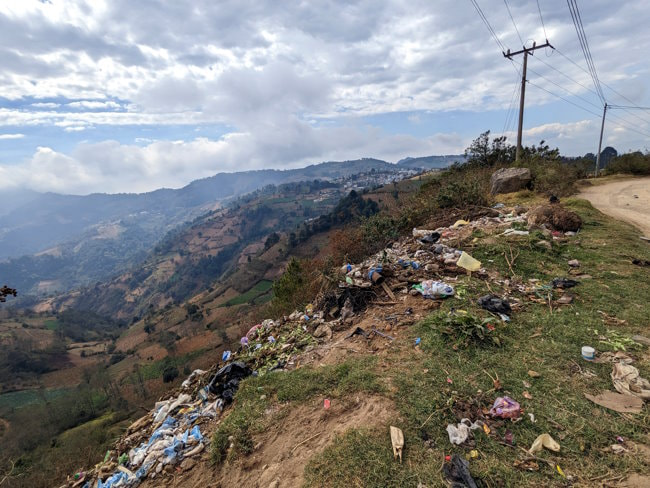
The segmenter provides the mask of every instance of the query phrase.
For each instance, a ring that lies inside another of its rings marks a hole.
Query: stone
[[[549,250],[553,249],[552,248],[552,246],[550,242],[543,240],[541,240],[537,242],[534,244],[538,247],[545,248]]]
[[[545,225],[553,230],[563,232],[572,231],[576,231],[580,229],[582,225],[582,221],[579,215],[574,212],[569,210],[558,204],[544,205],[536,208],[530,211],[527,218],[529,226],[541,226]]]
[[[186,471],[190,470],[196,465],[196,461],[194,459],[190,458],[186,458],[181,462],[180,467],[182,471]]]
[[[531,173],[528,168],[502,168],[493,173],[490,181],[492,194],[509,193],[515,192],[526,188],[530,183],[532,179]]]

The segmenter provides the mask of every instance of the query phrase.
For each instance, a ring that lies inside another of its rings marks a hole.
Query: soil
[[[588,200],[600,211],[614,218],[628,222],[641,230],[646,237],[650,237],[650,178],[646,177],[613,182],[584,188],[578,196]]]
[[[388,433],[388,421],[396,416],[393,405],[384,398],[370,396],[358,395],[344,402],[333,401],[328,411],[323,408],[323,398],[316,398],[296,408],[291,406],[279,407],[270,410],[267,415],[273,417],[275,423],[263,433],[254,437],[255,451],[248,456],[219,468],[211,464],[207,451],[192,469],[171,479],[155,480],[147,480],[139,486],[143,488],[151,488],[162,485],[174,487],[193,488],[236,486],[257,487],[293,487],[302,485],[305,466],[310,458],[335,440],[335,437],[351,428],[385,426]]]

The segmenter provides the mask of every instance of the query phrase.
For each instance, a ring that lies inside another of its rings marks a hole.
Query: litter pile
[[[443,299],[454,296],[458,291],[452,285],[458,275],[467,273],[482,279],[491,277],[480,262],[458,247],[478,230],[500,235],[526,235],[527,209],[516,209],[507,214],[501,204],[491,214],[471,222],[460,220],[448,227],[433,229],[413,229],[412,235],[398,240],[361,263],[343,265],[337,287],[321,295],[312,305],[276,320],[268,319],[252,327],[241,340],[237,351],[224,351],[221,365],[208,371],[195,370],[170,397],[156,403],[152,411],[132,424],[102,461],[89,471],[76,473],[64,486],[70,487],[103,488],[134,487],[146,478],[158,479],[193,468],[195,458],[209,445],[208,424],[217,422],[222,412],[232,401],[241,380],[251,375],[258,375],[295,368],[297,356],[332,338],[334,332],[350,328],[366,307],[373,304],[397,304],[397,295],[421,296],[426,299]],[[457,426],[451,425],[447,428],[451,442],[462,445],[471,436],[471,431],[481,427],[488,433],[487,424],[463,419]],[[479,299],[480,306],[507,321],[512,310],[511,303],[495,295],[488,295]],[[491,413],[494,417],[509,418],[520,417],[519,405],[507,397],[497,399]],[[543,297],[552,292],[552,287],[569,288],[571,279],[549,285],[520,286],[523,292]],[[455,459],[450,466],[450,478],[465,477],[466,463]],[[372,334],[394,339],[375,329],[369,332],[357,327],[348,337],[358,334],[368,337]],[[399,444],[396,431],[392,442]]]

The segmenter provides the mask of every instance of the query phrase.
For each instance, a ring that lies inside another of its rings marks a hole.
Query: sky
[[[268,1],[258,0],[129,1],[125,0],[0,0],[0,192],[22,188],[71,194],[141,192],[163,187],[177,188],[214,173],[269,168],[292,168],[325,161],[374,157],[393,162],[408,156],[462,153],[472,140],[487,129],[514,142],[520,82],[521,56],[508,61],[469,0]],[[527,0],[477,0],[500,42],[513,51],[549,40],[556,49],[539,49],[529,59],[523,144],[546,142],[568,156],[596,152],[603,105],[596,94],[565,0]],[[578,0],[583,26],[607,103],[650,107],[648,84],[650,33],[647,23],[650,0],[617,3],[610,0]],[[650,110],[610,109],[603,142],[622,152],[650,147]]]

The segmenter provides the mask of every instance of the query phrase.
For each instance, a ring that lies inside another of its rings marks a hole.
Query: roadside
[[[597,209],[610,216],[627,222],[639,228],[646,237],[650,237],[650,177],[613,181],[586,187],[580,192],[579,197],[589,200]]]

